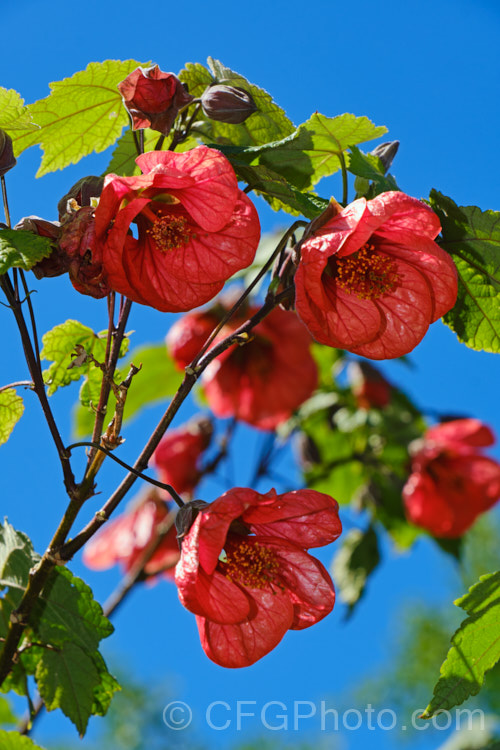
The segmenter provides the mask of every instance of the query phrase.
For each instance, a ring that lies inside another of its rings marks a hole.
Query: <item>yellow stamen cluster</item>
[[[348,293],[354,294],[360,299],[376,299],[391,292],[397,285],[400,279],[395,262],[385,255],[377,254],[372,244],[366,243],[356,252],[346,257],[334,259],[336,283]]]
[[[279,568],[279,563],[273,551],[257,542],[252,544],[243,541],[238,544],[230,546],[226,551],[226,558],[222,568],[227,578],[242,585],[262,589],[269,585],[274,579]]]
[[[172,214],[168,214],[164,215],[158,214],[155,219],[152,225],[147,231],[151,236],[159,250],[163,252],[180,248],[189,242],[191,231],[184,216],[176,216]]]

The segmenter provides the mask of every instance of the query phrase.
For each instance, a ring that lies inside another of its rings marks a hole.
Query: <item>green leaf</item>
[[[373,154],[365,154],[360,149],[355,146],[351,146],[347,162],[348,171],[361,178],[372,183],[370,194],[370,198],[382,192],[391,191],[398,191],[399,189],[393,175],[386,175],[383,164],[379,157]]]
[[[28,106],[29,111],[41,128],[32,134],[24,132],[13,139],[16,155],[36,144],[40,144],[44,153],[37,177],[77,162],[83,157],[93,152],[102,152],[115,142],[128,122],[128,115],[124,107],[117,86],[126,76],[141,64],[135,61],[107,60],[101,63],[90,63],[84,71],[77,72],[71,77],[51,84],[51,95]]]
[[[380,555],[378,545],[377,534],[371,525],[367,530],[353,529],[345,535],[342,547],[335,557],[332,564],[332,576],[340,592],[340,599],[348,605],[350,614],[364,593],[368,578],[380,562]]]
[[[121,690],[121,686],[115,678],[108,671],[104,660],[99,652],[95,652],[93,656],[94,664],[96,667],[101,681],[95,687],[93,693],[92,715],[98,715],[102,716],[106,715],[111,703],[114,693]]]
[[[16,267],[27,271],[44,258],[49,256],[52,251],[52,246],[49,238],[36,235],[30,232],[21,230],[3,229],[0,232],[0,275],[5,273],[11,268]]]
[[[48,386],[48,395],[52,395],[59,387],[66,386],[84,376],[89,380],[89,387],[85,394],[88,399],[93,398],[96,403],[95,395],[100,389],[100,384],[102,380],[102,371],[89,359],[79,366],[69,367],[73,363],[75,348],[77,344],[81,346],[99,362],[103,363],[106,347],[106,332],[98,334],[88,327],[75,320],[68,320],[64,323],[58,325],[43,335],[42,339],[43,347],[41,353],[41,359],[53,362],[43,374],[45,382]],[[124,339],[121,354],[125,353],[128,346],[128,339]]]
[[[38,126],[32,122],[32,117],[28,109],[24,106],[24,102],[19,93],[12,89],[6,89],[0,86],[0,128],[8,132],[24,130],[32,131],[38,130]]]
[[[140,175],[141,171],[135,162],[138,155],[132,130],[128,129],[118,141],[112,155],[111,160],[104,173],[111,173],[124,176]],[[153,150],[156,143],[160,136],[159,132],[148,129],[144,129],[144,148],[145,152]]]
[[[321,178],[331,175],[340,169],[343,152],[355,145],[379,137],[388,131],[384,126],[376,127],[366,116],[358,117],[347,113],[330,119],[316,112],[292,134],[283,140],[270,144],[260,149],[247,150],[244,156],[249,157],[253,154],[255,160],[282,175],[293,185],[300,190],[310,190]]]
[[[139,412],[144,407],[166,399],[175,394],[182,380],[182,375],[176,368],[173,361],[168,354],[164,343],[156,345],[148,345],[142,346],[132,351],[120,371],[122,376],[128,372],[129,367],[132,363],[138,367],[142,364],[140,372],[135,375],[127,394],[124,412],[124,421],[129,420]],[[94,421],[93,412],[82,406],[78,406],[75,411],[73,431],[76,438],[83,437],[91,433]],[[108,405],[108,412],[114,411],[115,401],[112,393]]]
[[[179,77],[188,87],[193,96],[199,97],[210,84],[215,82],[229,84],[243,89],[251,94],[258,109],[247,120],[237,125],[213,121],[205,117],[201,111],[192,132],[202,138],[205,143],[230,144],[237,146],[249,146],[260,145],[284,138],[294,131],[293,123],[288,119],[283,111],[266,91],[247,81],[244,77],[228,68],[220,62],[209,57],[208,62],[210,71],[199,64],[188,63],[185,70],[180,72]]]
[[[500,212],[487,210],[483,212],[475,206],[459,207],[449,198],[432,189],[430,196],[430,204],[439,217],[442,227],[442,239],[439,244],[452,256],[458,270],[458,295],[456,305],[444,316],[444,321],[457,335],[460,341],[473,349],[494,352],[500,352]]]
[[[14,427],[21,417],[24,411],[24,405],[22,397],[18,396],[14,388],[9,388],[0,392],[0,445],[6,442],[10,436]]]
[[[455,601],[455,604],[465,610],[469,615],[452,637],[452,646],[441,668],[441,676],[434,689],[433,697],[423,714],[423,718],[430,718],[441,710],[448,710],[462,703],[470,696],[478,693],[483,683],[485,673],[495,665],[500,658],[500,572],[480,576],[479,582],[470,588],[467,594]]]
[[[5,725],[16,724],[18,720],[13,712],[9,700],[1,696],[0,701],[0,724]]]
[[[24,591],[29,579],[29,571],[34,564],[39,560],[39,556],[34,552],[32,544],[29,538],[21,532],[16,531],[6,519],[1,527],[0,525],[0,587],[12,587]]]
[[[60,708],[63,712],[76,726],[81,736],[85,734],[88,721],[91,715],[94,701],[94,692],[100,682],[99,672],[91,656],[75,644],[68,641],[56,650],[45,650],[37,666],[35,677],[40,695],[49,711]]]
[[[0,745],[3,750],[44,750],[40,745],[36,744],[28,737],[20,735],[17,731],[12,731],[0,730]]]
[[[231,160],[239,180],[243,180],[259,194],[263,196],[270,205],[272,209],[276,211],[283,210],[296,216],[302,214],[308,219],[312,219],[321,213],[328,206],[329,201],[311,193],[299,191],[287,182],[285,178],[267,167],[260,165],[247,165],[242,162],[238,163],[237,158]]]

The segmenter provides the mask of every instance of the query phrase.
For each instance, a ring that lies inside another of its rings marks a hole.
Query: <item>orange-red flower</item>
[[[404,502],[408,519],[438,537],[456,538],[465,533],[472,525],[478,516],[492,507],[500,496],[500,463],[481,454],[481,448],[494,444],[495,439],[490,429],[477,419],[460,419],[441,424],[428,430],[412,458],[412,472],[403,490]]]
[[[276,308],[253,329],[251,341],[243,346],[233,345],[209,364],[202,376],[203,389],[209,405],[214,414],[219,417],[234,417],[261,429],[272,430],[287,419],[315,390],[318,380],[317,366],[310,352],[311,338],[306,329],[294,313]],[[185,367],[194,357],[226,310],[227,303],[222,300],[220,304],[209,310],[184,316],[172,326],[167,337],[167,347],[180,367]],[[219,341],[234,331],[259,308],[247,308],[233,317],[223,328],[215,341]]]
[[[373,359],[394,358],[408,353],[421,341],[430,324],[446,313],[455,303],[457,292],[457,272],[451,257],[433,241],[440,231],[439,218],[423,203],[400,192],[386,192],[370,200],[359,198],[328,221],[301,245],[301,257],[295,278],[297,312],[317,341]]]
[[[159,67],[156,65],[148,68],[138,68],[131,73],[118,85],[124,104],[132,118],[134,130],[148,127],[164,134],[168,134],[180,109],[191,102],[193,98],[187,91],[175,74],[161,71]]]
[[[165,502],[160,499],[156,491],[149,491],[147,495],[134,504],[125,513],[110,521],[93,537],[85,545],[83,553],[83,562],[91,569],[102,570],[119,563],[124,571],[128,572],[140,558],[146,548],[158,538],[158,531],[169,515],[169,511]],[[154,576],[163,572],[169,576],[173,576],[173,570],[180,556],[175,527],[172,519],[172,525],[143,569],[146,576]]]
[[[209,445],[213,430],[211,421],[205,417],[191,421],[179,428],[170,430],[164,436],[152,456],[152,461],[159,475],[160,481],[173,487],[180,494],[192,494],[201,477],[200,460],[203,453]]]
[[[200,512],[183,541],[181,559],[176,569],[176,580],[180,599],[185,607],[196,615],[202,646],[207,655],[219,665],[227,667],[248,667],[273,649],[289,629],[303,629],[316,623],[327,615],[334,606],[335,596],[333,584],[324,566],[306,551],[311,548],[323,546],[335,540],[342,531],[336,501],[324,494],[311,490],[300,490],[279,495],[273,490],[264,495],[247,488],[233,488]]]
[[[111,288],[137,302],[151,306],[159,310],[177,312],[189,310],[210,300],[220,291],[228,277],[252,263],[260,236],[260,225],[256,210],[249,198],[238,188],[236,175],[228,160],[217,150],[201,146],[184,153],[161,151],[148,152],[136,159],[144,175],[133,177],[107,176],[95,215],[97,243],[101,252],[103,265]],[[136,224],[136,237],[132,231],[131,224]]]

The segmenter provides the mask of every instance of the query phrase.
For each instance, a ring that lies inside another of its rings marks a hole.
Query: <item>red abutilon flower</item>
[[[127,76],[118,86],[121,95],[125,106],[132,118],[134,130],[141,129],[149,127],[167,136],[180,109],[194,100],[174,73],[162,72],[159,67],[156,65],[148,68],[139,67]]]
[[[251,341],[243,346],[234,345],[221,354],[207,366],[202,376],[203,389],[209,405],[214,414],[219,417],[234,417],[261,429],[272,430],[287,419],[315,390],[318,380],[317,366],[310,352],[311,337],[294,313],[276,308],[253,329]],[[167,335],[167,347],[180,367],[185,367],[194,357],[226,310],[223,299],[220,304],[210,310],[186,315],[174,324]],[[216,339],[216,343],[234,331],[259,308],[246,308],[239,312],[225,325]]]
[[[358,407],[364,409],[377,408],[382,409],[390,403],[391,398],[392,386],[378,370],[367,362],[353,362],[349,364],[348,370],[352,391],[357,403]]]
[[[101,570],[120,564],[124,572],[128,572],[140,558],[146,548],[157,539],[159,531],[168,518],[169,509],[156,490],[150,490],[147,494],[134,503],[125,513],[110,521],[93,537],[86,544],[83,551],[83,561],[90,569]],[[144,567],[144,574],[149,577],[165,572],[166,576],[172,576],[174,568],[180,556],[175,525],[172,518],[171,526]]]
[[[136,160],[144,174],[136,177],[121,177],[111,174],[106,176],[104,187],[96,213],[96,236],[102,252],[103,265],[112,288],[135,301],[163,311],[179,312],[189,310],[210,300],[220,291],[228,277],[252,263],[260,236],[260,225],[256,210],[249,198],[239,189],[236,176],[230,162],[217,150],[201,146],[184,153],[157,151],[144,154]],[[136,237],[132,234],[131,223],[137,226]]]
[[[457,272],[451,257],[433,241],[440,231],[439,219],[433,211],[418,200],[399,192],[385,192],[370,200],[361,197],[331,218],[302,244],[300,261],[295,277],[296,311],[318,342],[374,359],[394,358],[408,353],[421,341],[430,324],[446,313],[455,303],[457,292]]]
[[[159,475],[160,481],[173,487],[178,494],[191,495],[199,481],[201,476],[200,458],[209,445],[212,436],[213,428],[211,421],[205,416],[191,421],[181,427],[169,430],[161,440],[152,457],[152,461]]]
[[[289,629],[299,630],[315,624],[332,610],[335,600],[334,586],[323,564],[307,553],[308,549],[329,544],[339,536],[342,529],[336,501],[324,494],[311,490],[300,490],[279,495],[273,490],[263,495],[247,488],[233,488],[200,512],[182,542],[181,559],[176,569],[176,582],[182,604],[196,616],[202,646],[207,655],[217,664],[227,667],[242,667],[251,665],[274,648]]]
[[[427,431],[422,441],[417,441],[412,458],[412,472],[403,490],[403,497],[407,516],[413,523],[424,528],[436,537],[456,538],[465,533],[472,525],[478,516],[492,507],[500,496],[500,464],[492,458],[482,455],[481,448],[491,445],[496,441],[489,427],[476,419],[458,419],[435,426]]]

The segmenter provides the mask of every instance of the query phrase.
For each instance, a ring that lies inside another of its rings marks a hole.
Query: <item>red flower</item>
[[[134,130],[141,129],[149,127],[167,136],[180,109],[191,102],[193,98],[187,91],[179,79],[174,74],[161,71],[159,67],[156,65],[149,68],[138,68],[127,76],[118,86],[121,95],[125,106],[132,117]]]
[[[391,398],[392,386],[378,370],[367,362],[354,362],[349,364],[349,376],[354,397],[359,408],[366,409],[377,408],[382,409],[390,403]]]
[[[158,533],[158,528],[165,520],[169,514],[168,506],[159,497],[154,489],[125,513],[106,523],[105,527],[86,543],[83,553],[83,562],[91,569],[102,570],[119,563],[126,573],[131,569]],[[144,573],[150,577],[165,571],[168,576],[173,575],[173,570],[180,556],[175,525],[173,524],[144,568]]]
[[[479,515],[492,507],[500,496],[500,463],[481,454],[480,448],[493,444],[495,439],[490,429],[477,419],[459,419],[439,425],[428,430],[412,458],[412,472],[403,490],[403,497],[408,518],[414,523],[426,529],[434,536],[452,538],[459,537],[469,529]]]
[[[159,444],[153,455],[152,460],[159,474],[160,481],[166,484],[170,484],[178,493],[191,495],[200,479],[200,457],[207,448],[211,440],[213,427],[209,419],[202,418],[197,420],[193,420],[182,427],[168,431]]]
[[[206,302],[216,295],[229,277],[252,262],[260,238],[260,227],[257,213],[249,198],[238,188],[236,175],[228,160],[217,150],[201,146],[185,153],[149,152],[136,159],[144,174],[137,177],[106,176],[104,187],[96,213],[96,236],[102,250],[103,263],[111,287],[134,301],[154,307],[159,310],[177,312],[189,310]],[[138,238],[134,237],[130,228],[131,222],[137,225]]]
[[[220,666],[242,667],[251,665],[270,651],[279,643],[288,629],[303,629],[316,623],[332,611],[335,599],[333,584],[324,566],[307,552],[308,548],[323,546],[335,540],[341,533],[337,502],[327,495],[311,490],[304,490],[277,495],[273,489],[263,496],[250,489],[234,488],[223,495],[199,514],[183,541],[180,561],[176,569],[176,580],[182,604],[196,615],[202,646],[207,655]]]
[[[295,277],[297,312],[317,340],[321,343],[340,348],[374,359],[399,357],[409,352],[421,341],[430,324],[446,313],[455,303],[457,291],[457,272],[451,257],[433,241],[441,229],[437,216],[421,202],[400,192],[386,192],[368,201],[363,198],[355,201],[329,220],[302,245],[300,262]]]
[[[276,308],[253,329],[251,341],[243,346],[235,345],[228,349],[208,365],[202,377],[203,390],[211,410],[219,417],[234,417],[261,429],[272,430],[287,419],[312,393],[317,386],[318,376],[316,364],[310,352],[311,339],[306,329],[293,313]],[[173,325],[167,337],[167,347],[180,367],[185,367],[199,350],[225,311],[226,306],[223,302],[211,310],[187,315]],[[233,332],[247,319],[256,312],[257,308],[249,308],[233,317],[216,338],[216,342]]]

